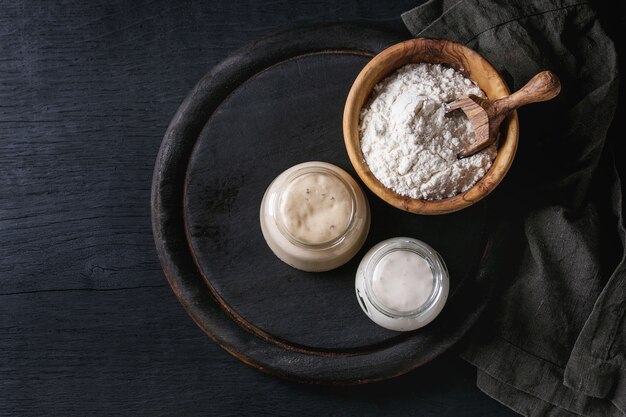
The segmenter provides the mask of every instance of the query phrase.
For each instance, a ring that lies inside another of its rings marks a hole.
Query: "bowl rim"
[[[343,128],[344,142],[352,165],[364,184],[381,199],[398,208],[412,213],[429,215],[451,213],[467,207],[481,200],[496,188],[508,171],[513,161],[517,149],[519,134],[519,122],[517,112],[512,112],[502,124],[498,144],[498,153],[489,170],[480,180],[466,191],[449,198],[437,200],[422,200],[401,195],[383,185],[372,173],[364,159],[360,145],[360,115],[362,106],[367,102],[375,85],[403,65],[416,62],[437,62],[447,64],[469,76],[484,90],[485,81],[480,82],[471,76],[470,68],[458,68],[442,59],[443,53],[451,48],[461,53],[461,59],[466,60],[468,66],[473,68],[479,66],[482,72],[481,80],[485,78],[495,85],[496,93],[488,94],[489,99],[497,99],[510,94],[510,90],[502,77],[489,61],[477,52],[459,43],[447,39],[415,38],[390,46],[372,58],[359,73],[353,84],[347,97],[343,115]],[[421,56],[430,60],[413,61],[410,59]],[[384,64],[391,62],[386,70]]]

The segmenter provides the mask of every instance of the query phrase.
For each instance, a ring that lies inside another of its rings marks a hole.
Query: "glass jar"
[[[415,330],[428,324],[440,313],[446,302],[449,290],[449,278],[447,269],[440,255],[430,246],[416,239],[404,237],[397,237],[380,242],[368,251],[362,260],[358,268],[355,281],[356,296],[363,311],[377,324],[390,330],[403,331]]]
[[[362,190],[349,174],[337,166],[322,162],[307,162],[291,167],[279,175],[268,187],[262,201],[260,211],[260,222],[263,235],[268,245],[277,257],[294,268],[311,272],[325,271],[339,267],[349,261],[362,246],[368,234],[370,223],[369,205]]]

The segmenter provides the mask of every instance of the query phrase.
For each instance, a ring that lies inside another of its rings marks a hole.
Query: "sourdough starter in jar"
[[[341,266],[353,257],[363,244],[369,230],[370,219],[369,206],[361,189],[351,176],[337,166],[322,162],[307,162],[290,168],[278,176],[269,186],[261,204],[260,219],[263,235],[270,248],[278,258],[295,268],[306,271],[326,271]]]

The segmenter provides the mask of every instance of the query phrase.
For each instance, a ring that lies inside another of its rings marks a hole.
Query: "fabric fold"
[[[625,254],[600,295],[596,301],[595,306],[577,340],[565,370],[564,381],[565,385],[586,395],[601,398],[612,397],[616,407],[626,414],[626,371],[624,361],[624,352],[626,352],[626,338],[624,321],[626,317],[626,254]],[[616,218],[622,246],[626,246],[626,230],[623,217],[624,210],[622,193],[623,187],[618,175],[614,162],[612,160],[615,179],[612,189],[613,212]]]
[[[537,417],[577,417],[582,415],[580,414],[571,412],[556,406],[552,404],[518,389],[497,379],[482,371],[478,370],[477,375],[477,386],[484,392],[496,399],[501,398],[507,398],[507,402],[503,404],[523,415]]]
[[[572,0],[529,1],[461,0],[433,0],[403,14],[403,21],[414,36],[455,40],[481,53],[503,76],[512,90],[517,90],[539,71],[549,69],[558,74],[562,83],[562,93],[553,101],[520,108],[520,145],[512,168],[494,196],[489,197],[498,211],[507,212],[519,225],[519,233],[509,238],[519,240],[521,251],[502,261],[511,265],[509,276],[499,278],[501,286],[491,306],[479,323],[472,339],[462,356],[478,368],[478,385],[483,391],[525,415],[561,415],[624,416],[626,396],[625,323],[626,293],[625,236],[622,201],[623,188],[613,160],[607,135],[616,109],[619,80],[615,47],[601,26],[594,10],[588,2]]]

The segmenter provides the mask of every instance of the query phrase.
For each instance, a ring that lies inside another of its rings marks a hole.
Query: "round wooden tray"
[[[172,289],[195,322],[218,344],[244,362],[270,374],[300,381],[316,383],[353,384],[386,379],[408,372],[441,354],[464,335],[482,312],[492,291],[495,276],[489,270],[493,247],[484,203],[446,216],[419,216],[397,210],[368,192],[372,215],[372,228],[363,249],[353,260],[341,268],[325,273],[305,273],[286,266],[273,255],[262,238],[258,217],[263,192],[276,175],[296,163],[312,160],[332,162],[355,176],[343,144],[341,128],[342,111],[349,89],[359,71],[375,53],[401,40],[403,36],[354,24],[333,24],[300,28],[282,32],[248,45],[211,70],[193,89],[176,113],[164,137],[156,163],[152,187],[152,211],[155,240],[162,266]],[[395,236],[410,236],[426,241],[441,253],[451,273],[451,293],[442,314],[430,325],[414,332],[396,333],[376,326],[361,312],[354,294],[354,273],[363,254],[378,241]]]

